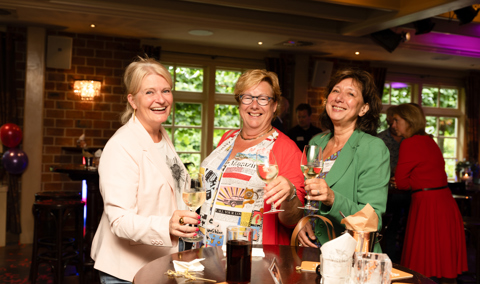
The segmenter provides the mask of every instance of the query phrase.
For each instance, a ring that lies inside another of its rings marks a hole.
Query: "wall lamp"
[[[94,97],[100,95],[101,86],[101,82],[100,81],[92,80],[75,80],[74,85],[74,93],[75,93],[80,96],[81,100],[85,100],[89,101],[94,99]]]
[[[454,11],[455,14],[457,18],[460,22],[460,25],[468,24],[469,23],[473,21],[473,20],[477,15],[479,11],[479,9],[476,10],[473,6],[469,6],[469,7],[462,8]]]

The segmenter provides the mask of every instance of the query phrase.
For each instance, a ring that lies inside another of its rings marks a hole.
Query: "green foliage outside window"
[[[432,87],[424,86],[422,89],[422,105],[428,107],[454,108],[458,107],[458,89]]]
[[[380,114],[380,124],[378,130],[377,128],[377,133],[379,133],[387,129],[388,129],[388,124],[386,120],[386,114],[382,114],[384,113]]]
[[[202,122],[201,120],[202,118],[202,104],[187,103],[177,102],[175,105],[175,124],[185,126],[201,126]]]
[[[213,147],[215,149],[223,134],[230,129],[237,129],[240,127],[241,123],[238,106],[236,105],[216,104],[215,107],[214,128]]]
[[[177,67],[175,70],[175,91],[199,92],[203,92],[203,87],[204,77],[202,68],[182,67]]]
[[[395,83],[391,82],[393,83],[386,83],[384,86],[382,101],[383,104],[399,105],[400,104],[406,103],[410,103],[412,99],[412,93],[411,86],[403,83]]]
[[[445,161],[445,170],[447,174],[448,178],[455,178],[455,159],[457,156],[456,150],[458,141],[456,138],[457,132],[456,128],[457,122],[457,118],[453,117],[442,117],[426,116],[426,130],[427,134],[434,135],[435,140],[443,154]]]
[[[229,94],[233,94],[234,92],[234,88],[237,81],[241,74],[241,72],[239,71],[217,70],[216,69],[215,84],[215,92],[218,93]]]

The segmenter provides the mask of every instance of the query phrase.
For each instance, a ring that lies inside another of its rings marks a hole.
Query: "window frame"
[[[265,65],[262,59],[247,59],[223,57],[213,58],[210,56],[195,56],[186,54],[164,53],[161,62],[164,66],[203,68],[204,83],[202,92],[173,91],[174,104],[178,102],[187,103],[200,103],[202,106],[202,124],[200,128],[202,129],[201,139],[200,160],[201,162],[213,151],[214,119],[215,104],[223,104],[238,105],[233,94],[215,93],[215,73],[217,69],[224,70],[240,71],[243,72],[249,69],[264,69]],[[172,125],[172,137],[170,137],[175,146],[175,136],[174,134],[175,126]],[[179,154],[190,153],[192,152],[178,152]],[[186,128],[183,126],[177,126],[180,128]],[[195,165],[197,168],[201,165]]]
[[[459,79],[443,77],[431,77],[389,73],[386,78],[385,83],[400,82],[408,84],[411,86],[412,90],[411,98],[412,102],[421,105],[424,112],[425,116],[433,116],[437,118],[440,117],[453,117],[457,118],[457,134],[455,138],[457,139],[456,154],[456,162],[463,160],[466,155],[466,113],[465,100],[466,96],[463,82]],[[421,98],[423,86],[429,87],[448,88],[453,88],[458,89],[458,102],[456,110],[452,108],[430,107],[422,106],[422,98]],[[386,113],[387,108],[391,106],[391,104],[383,104],[382,109],[382,113]],[[449,177],[448,181],[454,181],[457,177]],[[438,139],[438,130],[434,138]]]

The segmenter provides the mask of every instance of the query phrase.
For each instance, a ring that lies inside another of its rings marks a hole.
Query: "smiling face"
[[[395,114],[394,114],[393,118],[393,122],[392,127],[395,131],[397,136],[402,136],[403,138],[407,138],[411,136],[411,128],[407,121],[400,117],[399,115]]]
[[[260,106],[257,101],[258,100],[253,100],[250,105],[245,105],[240,101],[239,109],[240,115],[244,123],[244,129],[248,135],[254,135],[259,134],[270,129],[272,119],[275,111],[277,107],[277,103],[272,100],[265,106]],[[274,97],[272,88],[270,84],[264,81],[261,82],[261,83],[243,92],[243,95],[259,96]]]
[[[128,95],[128,100],[132,108],[136,110],[136,117],[142,124],[151,136],[157,136],[161,125],[163,123],[168,119],[173,101],[171,87],[164,77],[157,74],[149,74],[142,81],[139,92],[133,95],[131,94]]]
[[[326,111],[335,126],[351,126],[355,127],[355,124],[359,116],[363,116],[369,109],[369,105],[364,103],[362,92],[357,83],[351,78],[347,78],[336,84],[328,96],[326,104]]]

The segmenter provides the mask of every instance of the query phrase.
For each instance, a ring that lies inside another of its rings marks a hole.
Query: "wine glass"
[[[203,175],[198,174],[197,179],[192,180],[194,186],[192,187],[188,180],[185,183],[184,187],[182,191],[182,198],[184,203],[188,206],[190,211],[194,212],[205,202],[206,198],[206,191],[204,185],[203,179]],[[187,242],[198,242],[203,240],[203,235],[197,230],[197,236],[191,237],[190,238],[186,237],[182,237],[183,240]],[[194,226],[190,224],[189,226]]]
[[[278,176],[278,167],[273,151],[269,150],[262,149],[257,151],[256,156],[256,163],[257,173],[260,178],[267,183],[267,184]],[[271,214],[278,213],[285,210],[281,209],[276,209],[274,203],[272,203],[271,208],[268,212],[264,212],[264,214]]]
[[[321,173],[323,168],[322,149],[320,146],[314,145],[306,145],[304,148],[301,161],[301,169],[306,179],[310,179],[317,178]],[[298,207],[299,209],[316,210],[320,209],[311,205],[309,196],[307,194],[307,201],[304,207]]]

